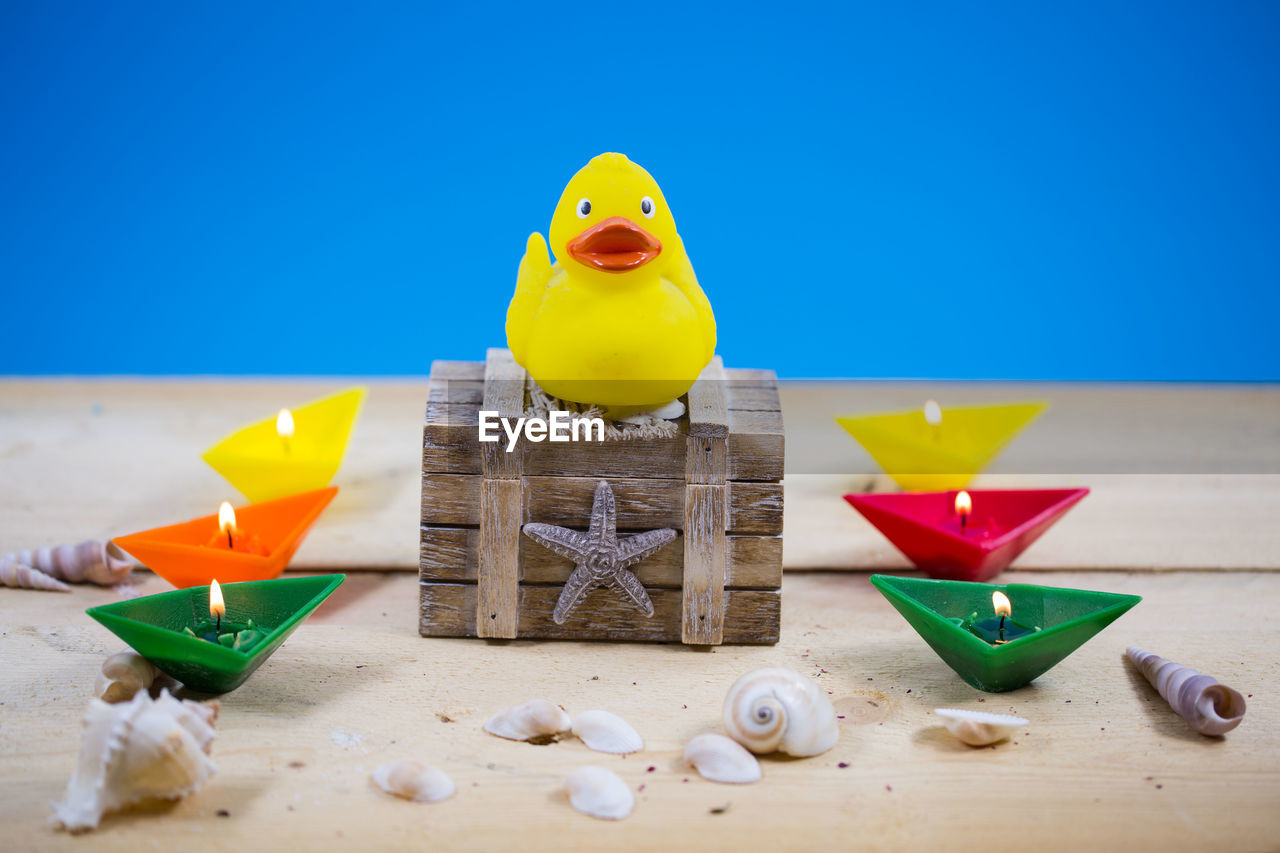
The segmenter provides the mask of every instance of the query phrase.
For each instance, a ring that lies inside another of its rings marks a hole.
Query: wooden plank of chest
[[[477,527],[436,527],[423,525],[420,570],[423,580],[474,582],[477,577],[479,535]],[[782,537],[776,536],[728,536],[726,541],[728,554],[725,583],[729,587],[752,588],[777,588],[781,582]],[[532,583],[564,584],[575,566],[572,562],[522,536],[519,546],[520,581]],[[683,579],[683,538],[679,538],[631,569],[646,587],[680,587]]]
[[[684,524],[685,480],[618,478],[609,477],[617,499],[618,530],[643,530],[665,527],[682,529]],[[578,477],[529,476],[525,478],[523,522],[535,521],[566,526],[581,526],[589,517],[597,478]],[[424,474],[421,522],[428,525],[478,526],[481,477],[476,474]],[[782,533],[782,487],[780,483],[735,482],[727,484],[729,533],[773,536]]]
[[[620,476],[681,479],[687,478],[687,433],[684,429],[673,437],[623,441],[547,443],[519,442],[510,456],[522,456],[521,469],[525,474],[616,477]],[[784,430],[781,412],[776,408],[777,386],[765,379],[726,379],[729,396],[726,478],[738,481],[777,481],[783,478],[784,452]],[[433,380],[428,399],[423,437],[423,472],[481,474],[484,465],[478,446],[479,387],[474,380]],[[726,375],[761,373],[757,371],[726,371]]]
[[[519,637],[536,639],[619,640],[631,642],[669,642],[680,639],[683,614],[683,595],[680,589],[648,589],[655,615],[647,619],[620,596],[606,589],[593,592],[562,626],[552,620],[552,612],[562,589],[558,586],[524,585],[519,587]],[[781,599],[778,590],[724,590],[723,643],[768,644],[777,642]],[[471,584],[421,583],[420,629],[424,636],[457,637],[476,637],[476,586]]]

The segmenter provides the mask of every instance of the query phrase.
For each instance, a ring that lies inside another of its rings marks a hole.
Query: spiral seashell
[[[835,713],[829,700],[811,680],[788,668],[763,668],[746,673],[737,680],[726,696],[723,712],[723,721],[731,737],[756,754],[779,751],[795,756],[814,756],[827,751],[836,744],[839,734]]]
[[[9,553],[0,558],[0,566],[10,562],[31,566],[49,576],[73,583],[89,582],[106,586],[113,585],[124,580],[132,570],[134,562],[112,542],[103,542],[99,540],[87,540],[74,546],[67,544]]]
[[[572,806],[580,812],[599,819],[619,820],[628,816],[634,807],[634,797],[629,787],[616,773],[596,766],[586,766],[575,771],[566,778],[565,784]]]
[[[935,709],[934,713],[943,719],[943,724],[950,733],[965,744],[972,746],[984,746],[996,743],[1009,737],[1019,728],[1028,725],[1029,721],[1016,716],[959,709]]]
[[[1214,678],[1135,647],[1129,647],[1126,654],[1143,675],[1167,701],[1172,709],[1186,720],[1195,731],[1205,736],[1219,736],[1231,731],[1242,721],[1246,711],[1245,697],[1235,690],[1219,683]]]
[[[103,701],[112,704],[129,701],[140,691],[150,689],[159,672],[149,661],[131,650],[125,650],[112,655],[103,662],[94,690],[95,695]]]
[[[451,778],[440,769],[409,759],[402,759],[384,764],[375,769],[371,775],[373,781],[384,791],[399,797],[417,802],[437,802],[451,797],[455,792],[455,785]]]
[[[621,718],[614,714],[601,710],[589,710],[579,714],[572,724],[572,732],[591,750],[616,754],[629,754],[643,749],[643,740],[635,730]]]
[[[138,692],[130,702],[112,705],[93,698],[87,712],[78,765],[69,783],[63,800],[53,804],[55,823],[72,832],[96,828],[104,814],[150,799],[176,800],[197,791],[217,769],[208,754],[215,735],[214,725],[220,705],[215,701],[204,703],[175,699],[165,689],[155,701],[144,691]]]
[[[760,766],[755,756],[734,740],[719,734],[705,733],[695,737],[685,746],[683,758],[692,765],[702,777],[715,782],[738,784],[754,783],[762,778]]]
[[[70,592],[71,588],[62,582],[28,565],[7,559],[0,559],[0,584],[7,587],[32,589],[48,591]]]
[[[525,741],[551,738],[570,729],[572,720],[564,709],[545,699],[533,699],[504,709],[491,717],[484,725],[485,731],[496,736],[512,740]]]

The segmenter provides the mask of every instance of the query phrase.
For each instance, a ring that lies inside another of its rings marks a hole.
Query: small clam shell
[[[565,786],[571,803],[576,810],[593,817],[611,820],[619,820],[629,816],[634,806],[634,797],[628,785],[616,774],[611,771],[595,766],[585,766],[571,773],[565,780]]]
[[[417,802],[437,802],[448,798],[455,793],[455,785],[451,778],[440,769],[409,759],[401,759],[378,766],[371,774],[372,779],[383,791],[405,799]]]
[[[131,700],[137,692],[151,688],[158,674],[158,670],[147,660],[133,651],[126,650],[117,653],[106,659],[103,664],[95,686],[95,695],[104,701],[112,704]]]
[[[550,736],[569,730],[571,726],[570,717],[562,708],[544,699],[533,699],[507,708],[492,716],[484,725],[485,731],[496,736],[512,740],[526,741],[537,738]]]
[[[748,672],[737,680],[726,696],[723,712],[723,721],[731,737],[754,753],[761,754],[779,751],[798,757],[818,755],[832,748],[839,739],[839,731],[834,710],[827,696],[814,684],[813,680],[787,668],[764,668]]]
[[[964,743],[973,746],[985,746],[1004,740],[1021,727],[1028,725],[1028,720],[1015,716],[959,709],[935,709],[934,713],[943,719],[943,723],[949,732]]]
[[[633,728],[621,718],[607,711],[599,710],[588,710],[579,714],[571,727],[573,734],[580,738],[587,747],[595,751],[617,754],[626,754],[640,751],[643,747],[643,740]]]
[[[718,734],[706,733],[694,737],[685,747],[683,756],[698,772],[702,777],[715,782],[738,784],[752,783],[760,780],[762,775],[758,760],[749,751],[732,739]]]

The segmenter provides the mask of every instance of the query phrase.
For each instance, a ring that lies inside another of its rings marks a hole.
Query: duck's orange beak
[[[658,256],[662,248],[660,241],[654,236],[629,219],[618,215],[603,220],[570,240],[567,245],[568,252],[574,259],[588,267],[608,272],[619,273],[639,268]]]

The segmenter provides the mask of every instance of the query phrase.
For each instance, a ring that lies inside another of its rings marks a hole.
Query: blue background
[[[720,350],[730,365],[774,367],[785,376],[1280,380],[1280,4],[1223,2],[774,5],[770,7],[598,2],[549,11],[476,4],[4,4],[0,17],[0,263],[6,330],[0,373],[426,373],[433,358],[482,359],[485,346],[502,344],[505,308],[527,232],[545,229],[564,182],[594,153],[618,149],[648,168],[663,186],[720,325]]]

